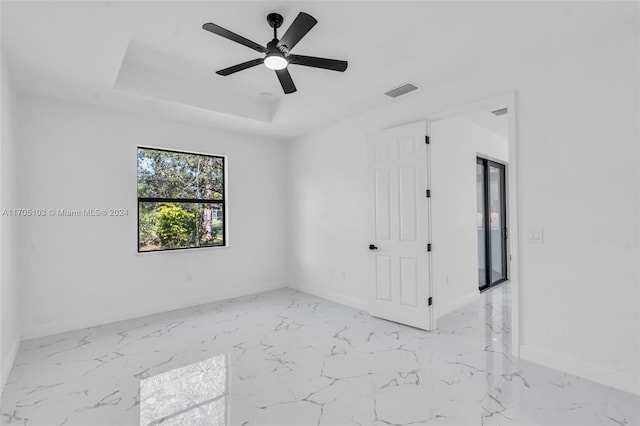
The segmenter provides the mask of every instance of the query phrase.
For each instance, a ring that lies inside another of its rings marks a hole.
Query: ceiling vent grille
[[[508,108],[501,108],[503,109],[494,110],[496,111],[491,111],[494,115],[499,116],[500,116],[504,115],[508,113]]]
[[[411,83],[405,83],[405,84],[385,92],[385,96],[386,95],[392,98],[396,98],[416,90],[419,88],[415,85]]]

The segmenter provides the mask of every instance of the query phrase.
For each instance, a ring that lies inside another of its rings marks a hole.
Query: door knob
[[[370,250],[376,250],[379,248],[373,244],[370,244],[369,247]]]

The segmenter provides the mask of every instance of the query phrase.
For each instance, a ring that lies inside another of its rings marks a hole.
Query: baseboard
[[[244,288],[240,289],[232,288],[228,291],[222,294],[219,291],[216,296],[208,299],[196,298],[180,302],[175,301],[132,309],[119,311],[107,312],[95,315],[74,318],[57,322],[27,327],[23,328],[21,337],[25,340],[43,337],[86,328],[101,325],[152,315],[183,309],[256,293],[278,289],[287,286],[282,282],[264,284],[258,287]]]
[[[594,365],[573,359],[567,358],[535,348],[524,345],[520,347],[520,358],[525,360],[577,376],[614,388],[628,392],[633,394],[640,395],[640,378],[630,376]]]
[[[11,371],[14,362],[17,355],[21,339],[20,335],[18,334],[12,343],[9,351],[6,358],[2,359],[1,371],[0,378],[1,376],[0,391],[0,396],[1,396],[7,379]]]
[[[319,297],[341,304],[363,311],[368,312],[369,310],[369,302],[364,300],[351,297],[336,292],[305,284],[294,283],[296,284],[289,283],[287,287],[297,290]]]
[[[444,305],[439,304],[438,301],[437,295],[434,295],[434,315],[437,319],[464,306],[476,300],[480,297],[480,293],[478,289],[474,291],[469,293],[464,296]]]

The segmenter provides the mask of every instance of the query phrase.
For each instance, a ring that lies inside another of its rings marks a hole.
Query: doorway
[[[437,279],[443,266],[435,259],[442,250],[442,244],[447,244],[450,239],[448,234],[442,236],[436,241],[438,226],[431,226],[433,243],[432,292],[436,318],[441,316],[437,306],[444,306],[443,313],[450,312],[467,303],[479,295],[477,263],[477,232],[476,191],[474,178],[476,158],[480,156],[508,165],[505,171],[506,182],[505,189],[509,191],[506,222],[508,226],[508,258],[508,281],[511,291],[511,346],[514,357],[520,357],[520,314],[519,257],[518,242],[519,238],[518,211],[518,148],[516,126],[517,116],[516,93],[513,91],[432,114],[426,117],[429,124],[430,146],[430,183],[434,198],[430,204],[434,224],[442,201],[441,197],[457,192],[450,189],[450,181],[439,177],[443,173],[441,161],[435,159],[442,157],[442,149],[447,143],[439,143],[440,138],[436,134],[438,123],[446,122],[450,119],[468,115],[480,111],[492,111],[504,110],[508,113],[501,116],[507,120],[505,133],[506,151],[497,152],[489,145],[476,146],[468,154],[464,180],[470,185],[470,233],[469,244],[455,246],[455,256],[459,257],[460,248],[471,247],[472,255],[467,262],[454,264],[449,270],[455,272],[464,269],[456,266],[463,264],[473,264],[469,274],[469,279],[464,281],[465,291],[468,287],[469,298],[459,297],[460,303],[446,302],[447,290],[451,288],[452,279]],[[458,138],[451,145],[458,146],[468,138]],[[446,190],[437,190],[438,186]],[[444,172],[449,173],[446,168]]]
[[[479,157],[477,157],[476,166],[477,212],[478,275],[478,287],[481,292],[508,279],[507,239],[508,235],[506,219],[506,166],[498,162]]]

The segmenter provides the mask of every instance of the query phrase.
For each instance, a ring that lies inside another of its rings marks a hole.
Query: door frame
[[[506,170],[506,181],[508,186],[507,197],[507,210],[506,225],[509,230],[507,242],[507,248],[509,259],[507,268],[512,294],[512,328],[511,332],[512,338],[512,355],[520,357],[520,292],[519,251],[519,234],[518,213],[519,209],[517,193],[518,184],[517,141],[517,106],[516,91],[509,91],[491,97],[476,101],[471,101],[460,106],[426,115],[430,135],[430,127],[433,122],[463,115],[474,111],[491,109],[508,108],[508,120],[509,124],[508,139],[508,166]],[[433,287],[432,294],[435,300],[437,296]]]
[[[509,272],[508,249],[507,238],[504,237],[504,232],[509,233],[505,218],[507,217],[507,204],[506,175],[507,165],[501,162],[487,158],[478,154],[476,157],[476,164],[482,165],[484,169],[483,175],[484,207],[483,217],[485,237],[485,277],[489,280],[482,286],[478,286],[481,292],[501,283],[509,280],[510,270]],[[504,277],[492,283],[491,277],[492,273],[492,264],[493,254],[491,236],[490,215],[486,212],[490,210],[490,202],[489,167],[493,167],[502,169],[502,178],[500,181],[500,185],[502,201],[500,207],[500,216],[505,222],[501,231],[501,258]]]

